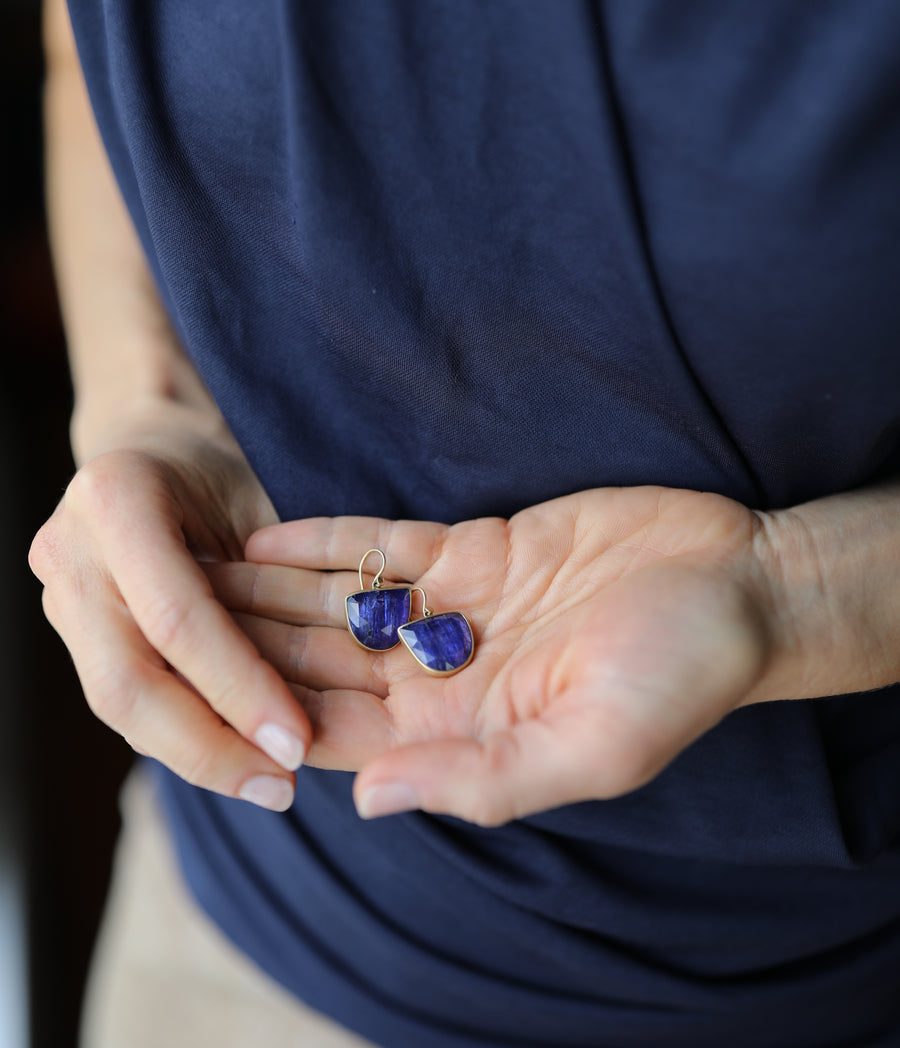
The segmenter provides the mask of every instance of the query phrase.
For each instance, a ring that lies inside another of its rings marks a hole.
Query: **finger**
[[[395,744],[393,719],[387,704],[373,694],[350,690],[335,690],[319,693],[297,687],[296,693],[313,727],[313,740],[306,762],[309,766],[334,770],[357,771],[367,763],[389,751]]]
[[[269,661],[285,680],[318,691],[337,688],[368,692],[382,699],[387,696],[388,690],[384,672],[387,653],[372,655],[355,642],[347,630],[324,627],[298,627],[270,619],[237,613],[234,619],[263,656]],[[409,673],[415,672],[410,666]]]
[[[453,815],[482,826],[497,826],[516,818],[578,798],[578,791],[570,781],[572,764],[557,751],[548,750],[541,728],[535,722],[493,735],[484,740],[462,739],[431,741],[402,747],[368,765],[358,776],[354,786],[354,797],[360,817],[371,818],[412,810]]]
[[[168,488],[153,474],[132,486],[92,483],[89,473],[69,499],[76,513],[87,514],[92,524],[102,518],[103,556],[125,602],[146,640],[198,690],[218,714],[247,739],[254,741],[289,771],[299,766],[310,741],[310,726],[283,680],[262,658],[214,596],[208,580],[187,549]]]
[[[393,521],[377,518],[344,516],[333,518],[311,518],[263,528],[252,535],[246,545],[245,554],[248,560],[289,565],[318,570],[355,570],[367,549],[380,549],[385,553],[387,577],[413,581],[421,578],[437,559],[448,530],[447,526],[433,522]],[[373,557],[367,563],[378,567],[378,559]]]
[[[346,628],[345,604],[347,596],[360,590],[357,573],[315,571],[277,565],[242,562],[201,564],[218,601],[231,612],[241,612],[300,626],[326,626]]]
[[[192,688],[180,682],[138,630],[127,608],[116,596],[90,588],[79,593],[77,602],[58,594],[45,602],[49,620],[69,647],[88,702],[95,715],[124,737],[136,751],[156,758],[188,782],[225,795],[242,798],[277,811],[289,807],[293,794],[293,776],[226,724]]]
[[[354,785],[354,796],[360,816],[368,818],[417,809],[456,816],[487,828],[566,804],[616,796],[636,788],[655,775],[674,754],[645,749],[638,740],[611,723],[607,732],[599,718],[586,719],[577,701],[570,710],[556,711],[551,718],[530,720],[493,733],[481,740],[460,738],[426,742],[400,747],[372,762],[360,772]]]

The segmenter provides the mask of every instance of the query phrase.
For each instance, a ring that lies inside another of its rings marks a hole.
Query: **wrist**
[[[829,696],[881,688],[900,679],[900,485],[896,484],[825,498],[785,510],[758,514],[761,525],[754,545],[767,596],[773,655],[770,670],[747,701]]]
[[[156,392],[133,392],[111,401],[101,390],[94,390],[91,396],[77,397],[70,424],[70,436],[75,462],[79,466],[107,452],[121,450],[164,451],[174,442],[181,445],[199,442],[216,445],[220,450],[243,456],[219,411],[212,402],[195,402]]]

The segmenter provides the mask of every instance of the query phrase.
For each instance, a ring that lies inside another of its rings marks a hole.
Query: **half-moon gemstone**
[[[406,587],[394,588],[362,591],[349,595],[346,599],[346,616],[351,633],[360,644],[373,651],[387,651],[399,643],[398,628],[408,622],[411,608],[411,589]]]
[[[465,617],[460,612],[445,612],[410,622],[400,627],[399,634],[402,641],[423,668],[434,674],[447,675],[462,669],[472,658],[474,650],[474,641],[471,629]]]

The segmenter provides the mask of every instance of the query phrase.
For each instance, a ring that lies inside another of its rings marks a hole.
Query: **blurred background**
[[[41,615],[41,585],[31,576],[25,560],[32,535],[52,511],[73,471],[66,435],[71,395],[44,225],[42,171],[40,5],[38,0],[0,0],[0,77],[2,124],[0,158],[0,336],[3,374],[0,383],[0,637],[4,674],[0,700],[0,1048],[74,1048],[84,978],[107,884],[117,824],[116,791],[132,758],[127,746],[96,722],[85,706],[67,652]]]

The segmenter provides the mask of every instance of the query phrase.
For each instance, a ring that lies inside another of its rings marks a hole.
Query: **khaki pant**
[[[82,1029],[81,1048],[269,1048],[363,1048],[370,1044],[303,1005],[267,977],[229,943],[193,902],[182,883],[173,851],[157,808],[149,776],[139,770],[127,782],[122,796],[123,830],[117,852],[114,878],[89,980]]]

